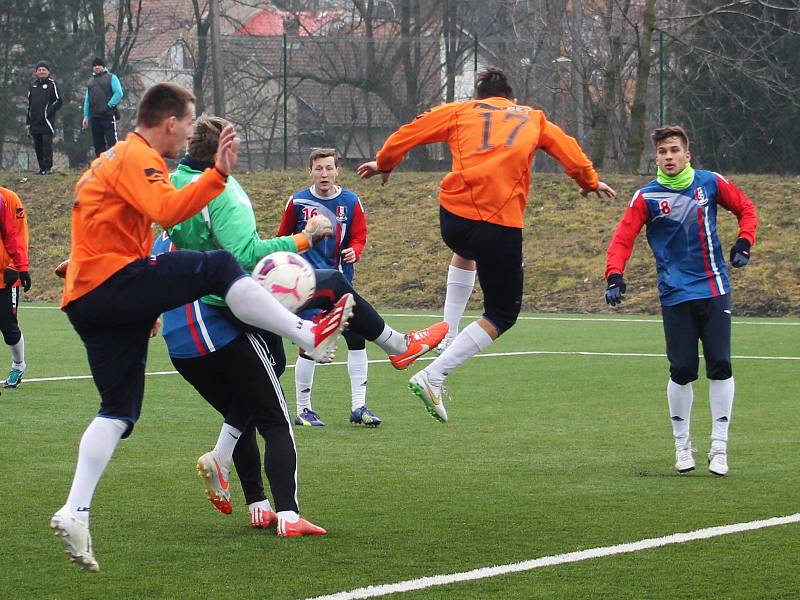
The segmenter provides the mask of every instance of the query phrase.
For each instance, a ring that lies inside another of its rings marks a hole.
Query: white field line
[[[494,358],[543,355],[584,356],[665,358],[667,354],[655,353],[626,353],[575,351],[519,351],[515,352],[481,353],[472,358]],[[84,380],[91,379],[91,375],[68,375],[62,376],[31,378],[26,377],[23,382],[27,383],[59,381]],[[792,361],[800,361],[800,356],[759,356],[735,355],[731,359],[743,360]],[[155,376],[176,375],[176,370],[147,372],[145,376]],[[373,359],[368,361],[369,364],[380,364],[389,363],[389,359]],[[347,361],[338,361],[317,366],[340,366],[347,365]],[[437,357],[421,357],[416,362],[433,361]],[[293,369],[294,365],[288,364],[286,369]]]
[[[651,318],[626,318],[604,317],[571,317],[549,316],[519,316],[518,320],[564,321],[610,322],[615,323],[649,323],[662,324],[661,319]],[[745,321],[733,320],[732,323],[739,325],[752,325],[785,326],[800,327],[800,322]],[[381,313],[382,317],[405,318],[441,318],[441,314],[401,313]],[[26,306],[25,309],[56,310],[61,310],[56,306]],[[471,318],[469,315],[462,318],[467,319]]]
[[[433,587],[500,576],[505,574],[529,571],[536,569],[609,556],[628,553],[748,531],[800,522],[800,512],[787,516],[707,528],[611,546],[607,546],[543,557],[521,562],[481,568],[459,573],[431,576],[389,584],[375,585],[317,597],[309,600],[346,600],[372,598],[397,593],[401,593]]]
[[[573,321],[624,323],[645,323],[662,324],[661,318],[629,318],[607,317],[581,317],[577,316],[573,317],[553,316],[518,316],[519,321],[527,320],[532,321]],[[733,320],[732,323],[739,325],[760,325],[783,326],[800,326],[800,322],[745,321]],[[442,318],[441,314],[388,313],[381,313],[381,317],[412,318],[418,317],[423,318]],[[463,316],[461,321],[473,318],[477,318],[478,315]]]

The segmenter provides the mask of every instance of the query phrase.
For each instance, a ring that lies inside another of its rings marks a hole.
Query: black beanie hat
[[[43,67],[49,70],[50,70],[50,66],[47,60],[41,60],[36,64],[36,68]]]
[[[101,66],[105,67],[105,61],[101,58],[100,57],[96,57],[92,62],[92,66]]]

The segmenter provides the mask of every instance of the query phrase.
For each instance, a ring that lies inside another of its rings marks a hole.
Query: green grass
[[[4,549],[0,598],[303,598],[365,586],[462,571],[710,527],[797,513],[800,506],[800,430],[798,360],[735,359],[737,396],[731,432],[729,477],[716,479],[703,468],[710,426],[705,379],[697,381],[693,427],[699,469],[686,477],[675,475],[665,396],[666,358],[660,357],[577,355],[578,351],[663,354],[663,332],[656,316],[650,322],[524,319],[486,352],[554,351],[566,353],[477,357],[450,376],[449,424],[433,421],[405,387],[409,375],[381,362],[370,366],[369,405],[386,423],[375,431],[348,425],[349,386],[344,365],[318,368],[314,404],[328,425],[324,429],[296,428],[300,462],[302,512],[331,532],[327,537],[286,540],[249,528],[241,491],[234,491],[234,514],[226,517],[211,509],[194,470],[194,460],[215,441],[221,420],[177,375],[149,376],[143,415],[132,437],[120,445],[94,496],[92,532],[101,573],[83,573],[70,566],[46,522],[65,499],[73,472],[79,438],[97,408],[97,394],[90,380],[38,381],[34,379],[89,373],[79,340],[60,311],[24,306],[20,316],[28,347],[29,382],[0,396],[0,446],[6,467],[0,502]],[[794,524],[405,594],[410,598],[793,598],[799,588],[800,525]],[[733,353],[738,356],[800,356],[799,319],[736,319]],[[148,371],[170,370],[161,339],[152,344]],[[431,317],[388,317],[400,330],[430,322]],[[288,370],[283,382],[293,407],[293,370]],[[372,346],[370,358],[385,358]]]

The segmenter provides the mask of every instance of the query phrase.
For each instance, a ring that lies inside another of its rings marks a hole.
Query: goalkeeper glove
[[[10,287],[16,283],[19,278],[19,273],[16,269],[10,268],[5,268],[3,277],[5,286]]]
[[[749,263],[751,245],[749,241],[743,238],[739,237],[730,250],[730,261],[733,267],[738,268],[743,267]]]
[[[330,220],[324,215],[318,214],[309,219],[303,231],[303,233],[307,236],[309,243],[310,248],[321,239],[333,235],[333,229]]]
[[[614,306],[622,303],[626,290],[626,284],[621,273],[613,273],[606,278],[608,284],[605,293],[605,299],[607,304]]]
[[[27,292],[31,286],[31,279],[28,271],[18,271],[12,268],[5,268],[3,278],[6,287],[11,287],[19,280],[22,285],[24,291]]]
[[[24,292],[28,292],[31,287],[32,282],[28,271],[20,271],[19,274],[19,278],[22,285]]]

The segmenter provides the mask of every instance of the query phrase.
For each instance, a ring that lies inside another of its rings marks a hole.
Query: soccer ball
[[[291,252],[279,251],[270,254],[262,258],[256,265],[252,274],[255,280],[271,294],[285,307],[292,312],[296,313],[313,297],[316,287],[316,279],[314,271],[310,264],[303,258],[297,254]]]

